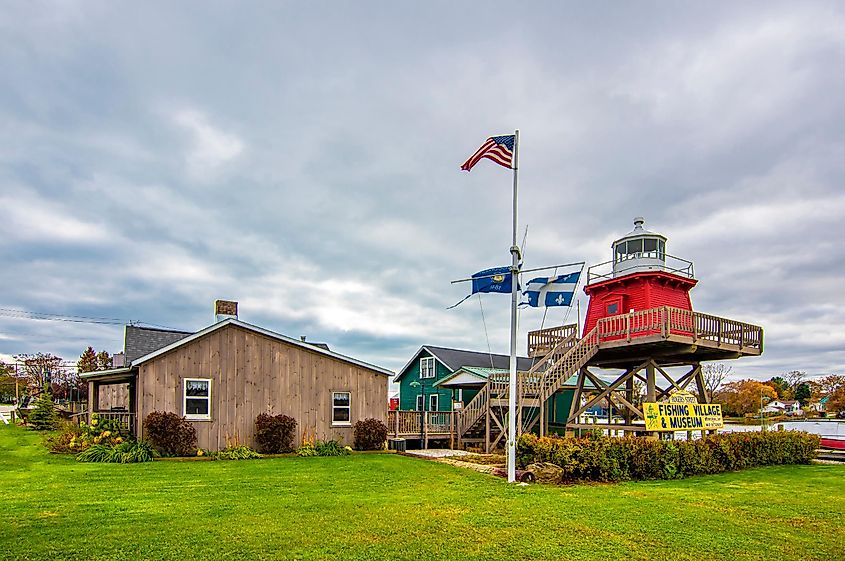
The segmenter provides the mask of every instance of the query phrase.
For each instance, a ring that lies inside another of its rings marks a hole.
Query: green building
[[[506,355],[472,351],[427,345],[423,345],[399,372],[395,380],[400,386],[399,409],[403,411],[452,411],[467,406],[488,381],[490,375],[506,375],[509,371],[510,356]],[[561,427],[565,424],[573,395],[577,377],[573,376],[565,385],[548,400],[546,408],[550,431],[554,432],[557,426]],[[517,357],[517,368],[518,372],[528,372],[540,358]]]

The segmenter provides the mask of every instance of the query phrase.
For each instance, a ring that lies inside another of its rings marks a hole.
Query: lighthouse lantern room
[[[666,306],[692,312],[692,307],[689,292],[696,284],[692,262],[669,255],[666,251],[666,236],[643,229],[644,219],[638,216],[634,221],[634,229],[612,243],[613,260],[591,267],[588,272],[588,282],[584,290],[590,298],[584,329],[585,334],[594,328],[600,319]],[[635,335],[646,335],[643,330]]]

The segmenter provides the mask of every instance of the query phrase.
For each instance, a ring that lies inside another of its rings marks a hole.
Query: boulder
[[[563,468],[555,464],[540,462],[528,465],[526,470],[534,474],[537,481],[543,483],[552,483],[557,484],[561,483],[563,472]]]

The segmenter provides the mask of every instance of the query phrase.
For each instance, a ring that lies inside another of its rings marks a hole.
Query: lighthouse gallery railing
[[[660,334],[665,338],[671,335],[679,335],[691,338],[693,342],[706,341],[720,345],[736,346],[742,349],[756,349],[762,352],[763,340],[762,328],[746,323],[697,312],[670,307],[660,307],[600,319],[596,325],[596,334],[599,345],[605,341],[631,340],[644,335]]]

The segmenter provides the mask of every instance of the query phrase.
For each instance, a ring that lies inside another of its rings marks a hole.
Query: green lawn
[[[335,458],[279,458],[244,462],[164,461],[135,465],[79,464],[70,457],[49,455],[40,444],[40,436],[22,429],[0,426],[0,560],[53,559],[203,559],[446,559],[665,560],[842,559],[845,555],[845,466],[803,466],[764,468],[680,481],[561,487],[508,485],[502,480],[438,463],[387,454],[364,454]]]

